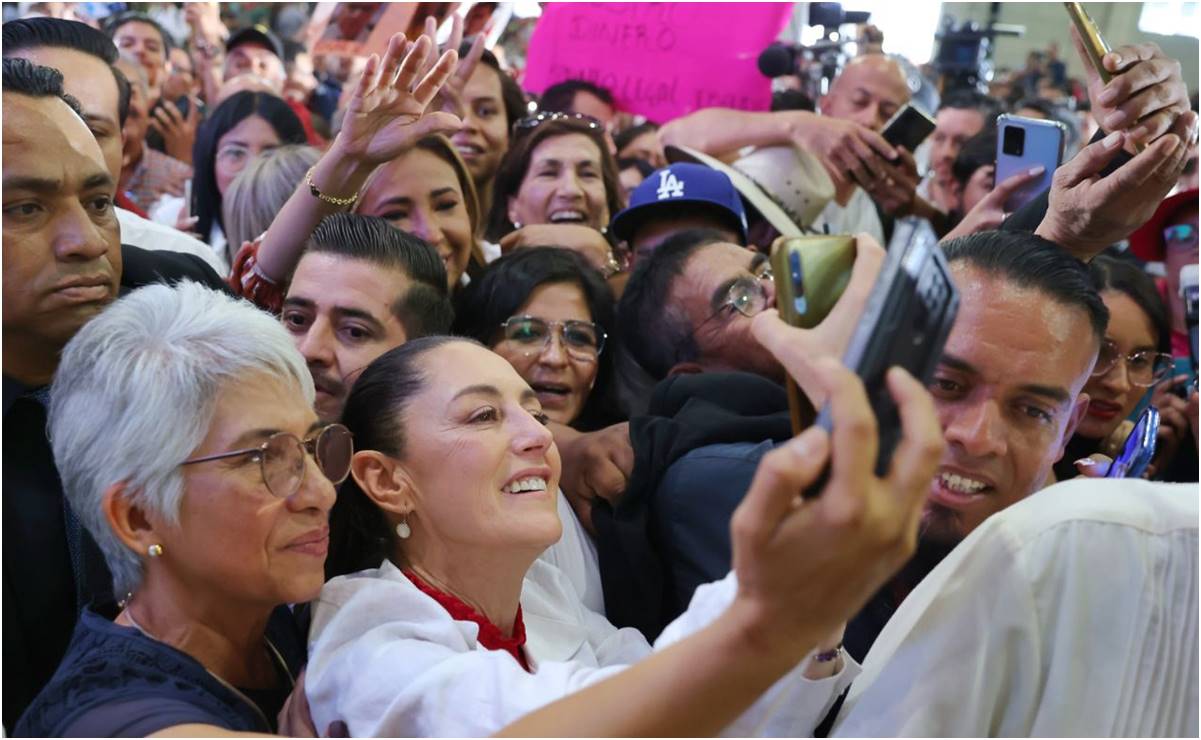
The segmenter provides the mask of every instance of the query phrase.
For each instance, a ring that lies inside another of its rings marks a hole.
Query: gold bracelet
[[[311,195],[322,201],[339,207],[352,205],[358,200],[358,193],[346,198],[341,198],[325,194],[317,187],[312,178],[316,164],[307,171],[305,178],[305,184],[309,187]]]

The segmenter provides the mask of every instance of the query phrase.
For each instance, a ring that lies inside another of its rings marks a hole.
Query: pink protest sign
[[[621,109],[663,122],[701,108],[717,106],[749,110],[768,110],[770,103],[770,81],[757,70],[757,55],[778,37],[793,9],[792,3],[547,3],[530,40],[523,87],[538,94],[552,84],[570,78],[584,79],[612,90]]]

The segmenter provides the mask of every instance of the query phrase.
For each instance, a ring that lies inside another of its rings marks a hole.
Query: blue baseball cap
[[[684,203],[693,203],[706,206],[703,210],[716,210],[737,229],[745,244],[747,240],[747,221],[743,204],[738,191],[727,175],[704,165],[689,163],[675,163],[651,173],[631,194],[629,205],[612,219],[610,229],[619,239],[630,240],[640,224],[668,205]]]

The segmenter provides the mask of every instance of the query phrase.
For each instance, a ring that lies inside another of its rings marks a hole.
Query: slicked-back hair
[[[709,229],[692,229],[673,235],[635,266],[618,304],[617,331],[626,352],[656,381],[666,378],[673,366],[679,362],[695,360],[700,354],[685,310],[670,300],[673,287],[684,271],[687,261],[703,247],[728,241],[721,232]]]
[[[450,302],[445,268],[435,249],[419,237],[394,227],[382,218],[349,213],[335,213],[323,219],[310,237],[306,245],[306,253],[323,253],[366,262],[384,269],[398,271],[414,282],[392,305],[392,310],[404,327],[409,339],[448,333],[453,319],[453,311]]]
[[[469,339],[447,336],[433,336],[410,341],[385,353],[370,363],[352,387],[343,410],[341,421],[352,433],[357,451],[374,450],[399,460],[404,460],[407,444],[404,427],[405,412],[409,402],[425,388],[431,377],[420,361],[429,352],[454,342],[477,343]],[[379,508],[350,475],[342,484],[330,516],[330,549],[326,564],[326,577],[331,578],[377,567],[395,551],[396,534]]]
[[[63,91],[63,75],[56,69],[31,63],[27,60],[18,58],[4,58],[3,63],[3,92],[20,94],[35,98],[56,97],[62,100],[78,115],[82,118],[82,111],[77,100]]]
[[[1155,340],[1157,351],[1171,354],[1171,328],[1166,307],[1153,279],[1136,263],[1129,259],[1103,254],[1091,260],[1088,267],[1098,292],[1116,291],[1126,295],[1146,314],[1156,334]]]
[[[312,377],[290,335],[278,320],[245,301],[186,280],[173,287],[158,283],[130,292],[84,326],[65,347],[51,388],[48,427],[56,464],[68,502],[101,550],[114,580],[114,594],[134,593],[142,577],[141,554],[133,552],[112,532],[101,506],[106,488],[125,482],[125,497],[170,523],[177,523],[184,490],[183,463],[206,438],[222,391],[261,373],[294,387],[299,399],[311,406],[315,397]]]
[[[453,334],[470,337],[491,347],[503,338],[502,323],[519,312],[537,288],[552,284],[569,284],[577,287],[582,293],[592,321],[607,334],[606,345],[611,348],[601,352],[594,385],[577,419],[572,420],[571,425],[588,431],[612,417],[613,347],[617,346],[614,298],[610,288],[601,275],[577,253],[557,247],[531,247],[517,250],[494,261],[456,295]]]
[[[118,91],[118,121],[123,126],[128,114],[130,94],[129,83],[121,72],[114,66],[119,57],[119,51],[110,38],[102,32],[81,22],[47,17],[35,17],[10,21],[3,24],[2,31],[3,53],[7,57],[24,50],[45,47],[71,49],[92,56],[108,65],[116,83]]]
[[[231,96],[222,102],[198,128],[193,149],[193,179],[191,212],[197,219],[195,230],[207,241],[213,224],[217,222],[223,229],[222,198],[217,186],[215,164],[218,142],[225,134],[249,117],[258,116],[267,121],[283,144],[303,144],[307,141],[302,122],[283,99],[267,93],[243,91]],[[231,257],[240,244],[228,244]]]
[[[617,108],[613,95],[609,90],[583,79],[568,79],[547,87],[539,100],[539,110],[549,112],[573,112],[572,106],[577,93],[584,92],[592,95],[613,109]]]
[[[1109,317],[1108,311],[1100,296],[1087,266],[1052,242],[1030,233],[1015,231],[986,231],[951,240],[941,244],[950,264],[963,263],[989,276],[1001,278],[1018,286],[1039,291],[1066,307],[1080,309],[1087,316],[1098,346],[1103,341]]]

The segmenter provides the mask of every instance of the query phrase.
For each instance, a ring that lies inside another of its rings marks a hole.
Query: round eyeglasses
[[[332,424],[321,428],[314,435],[303,441],[291,433],[281,432],[273,434],[259,446],[194,458],[181,462],[182,466],[246,455],[256,456],[264,484],[272,494],[279,498],[288,498],[299,490],[305,474],[305,453],[312,455],[324,476],[336,486],[344,481],[349,473],[353,450],[352,433],[342,424]]]
[[[1172,355],[1146,350],[1123,355],[1118,349],[1115,343],[1107,340],[1103,344],[1091,377],[1101,377],[1114,370],[1119,363],[1124,362],[1130,383],[1142,387],[1150,387],[1166,377],[1171,372],[1174,362]]]
[[[578,361],[587,362],[596,361],[604,346],[607,335],[600,327],[591,322],[577,320],[559,321],[551,321],[531,316],[513,316],[501,324],[504,339],[516,345],[524,356],[528,357],[538,355],[553,341],[552,334],[558,333],[567,354]]]
[[[769,298],[764,282],[773,280],[773,273],[769,262],[765,259],[752,270],[749,277],[744,276],[735,280],[728,290],[724,300],[711,315],[698,325],[697,330],[726,312],[736,312],[750,318],[766,310]]]

